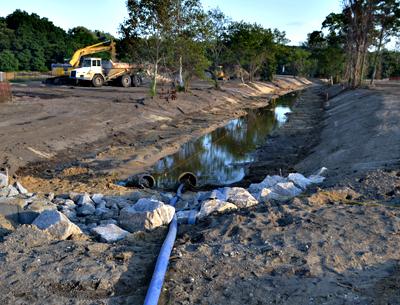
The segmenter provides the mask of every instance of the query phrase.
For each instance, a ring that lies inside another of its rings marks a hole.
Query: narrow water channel
[[[158,161],[150,171],[156,180],[156,186],[162,188],[169,188],[175,185],[180,174],[184,172],[192,172],[197,176],[199,185],[212,184],[217,185],[234,183],[243,179],[246,173],[246,165],[255,160],[255,152],[257,147],[264,143],[267,137],[275,128],[279,128],[286,122],[287,118],[286,114],[291,112],[291,108],[299,93],[292,93],[273,100],[266,107],[248,110],[247,115],[231,120],[228,124],[213,131],[195,140],[182,145],[179,151]]]

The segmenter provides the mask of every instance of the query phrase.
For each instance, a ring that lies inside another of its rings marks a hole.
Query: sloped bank
[[[51,192],[55,190],[68,192],[72,190],[79,192],[102,190],[102,192],[117,193],[122,192],[112,183],[117,178],[123,178],[144,170],[163,157],[178,151],[181,145],[226,124],[229,120],[244,115],[246,109],[266,106],[272,97],[305,88],[311,84],[307,79],[284,76],[278,77],[273,83],[257,82],[250,84],[241,84],[237,82],[228,82],[222,85],[222,90],[213,90],[208,83],[202,82],[195,86],[190,93],[178,95],[178,99],[166,101],[161,98],[147,99],[143,101],[144,105],[136,103],[137,109],[128,103],[134,103],[127,98],[115,105],[108,105],[107,112],[114,108],[121,112],[121,105],[129,108],[119,116],[115,118],[112,124],[119,124],[108,131],[109,128],[91,131],[90,138],[94,140],[89,144],[74,144],[64,150],[58,151],[52,154],[53,158],[30,163],[20,168],[17,172],[20,180],[25,186],[34,191]],[[116,114],[110,114],[105,120],[111,120]],[[19,152],[15,152],[9,159],[13,159]],[[69,141],[64,141],[57,146],[65,145]]]
[[[310,193],[279,203],[272,201],[248,210],[208,219],[195,227],[182,226],[173,255],[180,256],[170,267],[163,304],[376,304],[398,304],[400,297],[400,252],[398,247],[400,232],[400,165],[398,157],[400,106],[398,102],[400,94],[400,85],[383,83],[371,90],[347,91],[326,102],[324,95],[317,101],[319,122],[315,129],[294,112],[290,117],[303,123],[303,128],[287,125],[287,129],[278,131],[261,151],[260,160],[264,157],[265,163],[256,165],[256,170],[289,171],[294,168],[307,173],[324,164],[329,163],[324,189],[314,188]],[[299,110],[309,119],[311,114],[299,105]],[[297,154],[296,147],[301,151],[307,153]]]

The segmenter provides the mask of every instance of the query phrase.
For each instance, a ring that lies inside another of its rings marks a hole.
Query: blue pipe
[[[163,284],[169,261],[170,256],[176,237],[178,224],[176,215],[174,215],[172,220],[169,226],[169,230],[167,235],[164,241],[159,254],[151,281],[145,298],[144,305],[157,305]],[[181,184],[178,188],[176,196],[171,199],[170,204],[175,207],[176,203],[180,197],[184,184]]]

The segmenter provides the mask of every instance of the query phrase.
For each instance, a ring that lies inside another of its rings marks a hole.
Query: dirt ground
[[[289,77],[279,77],[272,83],[254,83],[250,85],[243,85],[232,80],[222,85],[222,90],[213,90],[210,84],[204,81],[195,82],[190,93],[178,93],[177,100],[171,100],[166,93],[170,88],[168,84],[160,84],[160,94],[152,99],[148,97],[148,87],[130,88],[106,87],[101,88],[56,86],[46,86],[37,82],[16,84],[12,87],[14,98],[12,103],[0,105],[0,167],[9,168],[11,173],[16,173],[23,184],[33,191],[52,192],[93,190],[105,192],[121,191],[112,184],[117,177],[125,177],[144,170],[161,158],[178,150],[181,144],[199,136],[224,124],[230,119],[245,114],[244,109],[264,106],[272,96],[303,88],[311,82],[304,79]]]
[[[273,173],[297,170],[309,174],[323,166],[328,168],[327,179],[323,186],[311,190],[305,195],[283,204],[274,203],[248,210],[212,218],[195,226],[182,226],[175,251],[181,257],[170,268],[164,300],[165,304],[400,304],[400,251],[398,247],[400,232],[400,166],[399,83],[384,82],[369,90],[346,91],[326,102],[326,92],[316,88],[307,89],[295,107],[288,123],[269,138],[265,146],[259,150],[259,160],[250,169],[249,180],[256,180],[263,170]]]
[[[258,152],[258,161],[250,169],[246,182],[261,180],[265,175],[277,172],[287,173],[295,169],[308,174],[323,166],[328,168],[326,182],[309,190],[298,198],[282,203],[272,202],[232,213],[212,216],[194,226],[180,226],[160,304],[400,304],[400,211],[399,116],[400,83],[384,82],[369,90],[346,91],[326,101],[327,89],[317,85],[305,90],[294,107],[287,124],[272,135]],[[0,304],[142,304],[154,263],[166,229],[161,229],[151,233],[137,233],[114,245],[101,244],[85,238],[78,240],[56,241],[31,227],[21,227],[0,243]],[[52,161],[48,160],[35,165],[29,164],[21,173],[31,172],[32,185],[50,189],[52,184],[38,184],[39,168],[46,166],[51,170]],[[81,168],[83,157],[72,168],[64,165],[54,171],[66,175],[87,175]],[[83,179],[59,187],[52,171],[46,181],[53,181],[53,188],[87,184]],[[221,104],[215,114],[228,115]],[[329,96],[339,92],[341,88],[328,89]],[[149,130],[146,136],[155,135],[156,131]],[[190,120],[197,126],[194,113]]]

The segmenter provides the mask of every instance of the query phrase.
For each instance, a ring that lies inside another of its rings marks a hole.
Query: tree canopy
[[[94,43],[111,38],[111,35],[98,31],[92,31],[80,26],[71,29],[67,32],[61,28],[56,26],[46,18],[42,18],[34,13],[30,14],[24,11],[16,10],[11,14],[4,18],[0,18],[0,71],[16,71],[20,70],[29,71],[48,71],[52,63],[63,63],[66,59],[71,57],[75,50]]]

